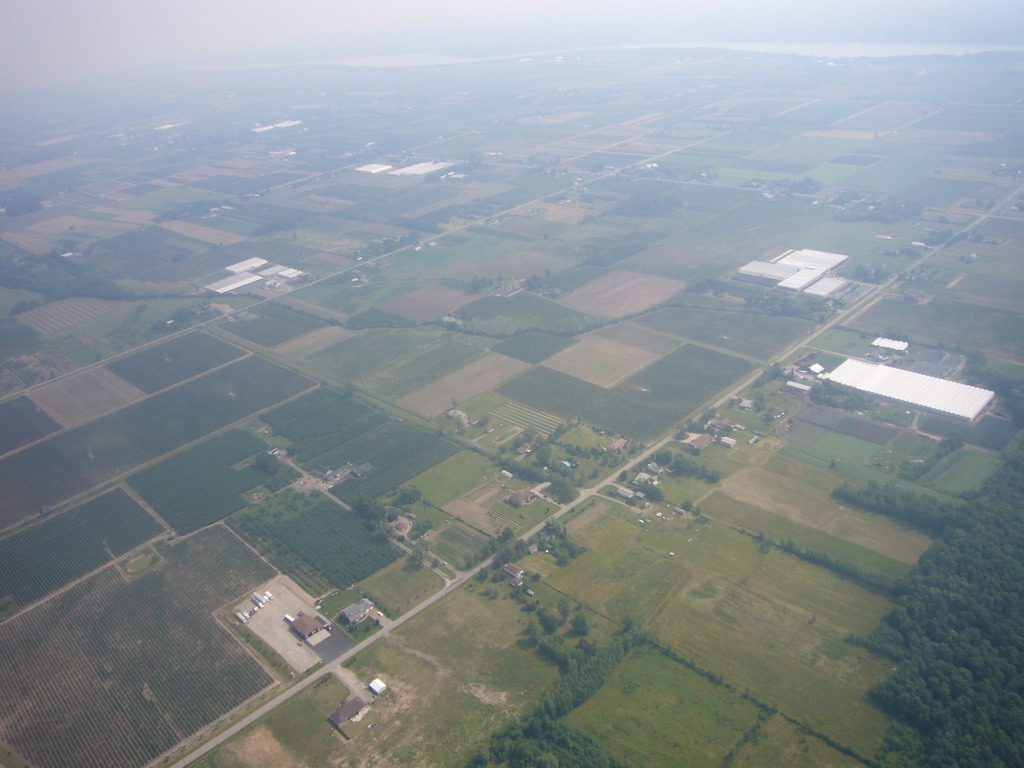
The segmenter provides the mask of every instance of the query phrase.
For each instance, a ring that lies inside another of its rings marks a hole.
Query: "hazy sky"
[[[565,48],[625,44],[724,41],[749,42],[893,42],[1021,45],[1024,41],[1024,2],[1017,0],[857,0],[840,4],[830,0],[521,0],[496,4],[477,0],[438,0],[421,4],[403,0],[291,0],[287,3],[263,0],[0,0],[0,88],[8,89],[73,80],[84,75],[175,62],[229,60],[269,61],[407,53],[476,56]]]

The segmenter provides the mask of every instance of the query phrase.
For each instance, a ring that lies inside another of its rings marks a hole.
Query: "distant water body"
[[[787,43],[686,42],[676,43],[614,46],[595,48],[575,49],[582,51],[660,49],[718,49],[781,54],[806,55],[823,58],[894,57],[944,55],[966,55],[991,52],[1024,52],[1024,46],[1016,45],[979,44],[899,43],[813,43],[801,42]],[[429,54],[405,54],[335,59],[317,62],[347,66],[368,67],[398,67],[429,66],[534,57],[564,55],[570,49],[552,51],[463,58]]]

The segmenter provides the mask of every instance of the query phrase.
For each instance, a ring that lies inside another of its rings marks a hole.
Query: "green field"
[[[22,607],[69,583],[163,532],[163,527],[119,487],[99,497],[0,540],[0,597],[9,597]]]
[[[598,692],[568,716],[568,723],[592,737],[625,764],[647,768],[718,768],[726,755],[747,729],[755,723],[760,713],[757,706],[726,687],[715,684],[651,647],[642,647],[632,651],[615,669]]]
[[[542,331],[555,334],[574,334],[597,327],[604,322],[599,318],[564,306],[527,292],[521,292],[507,298],[487,296],[464,307],[455,314],[465,321],[468,329],[496,336],[509,336],[527,330]]]
[[[537,367],[502,385],[498,391],[531,407],[566,417],[580,418],[598,427],[635,438],[646,439],[656,435],[680,420],[751,368],[750,364],[738,358],[694,345],[685,345],[613,388],[606,389],[545,367]]]
[[[671,307],[643,316],[637,320],[640,324],[687,339],[705,343],[730,351],[766,360],[800,337],[807,335],[815,326],[809,321],[791,317],[727,311],[717,311],[676,307]]]
[[[266,347],[271,347],[327,325],[327,322],[311,314],[299,311],[281,303],[269,303],[245,313],[244,317],[233,316],[221,327],[238,336]]]
[[[439,590],[444,586],[444,581],[428,567],[413,562],[408,558],[401,558],[385,566],[356,585],[357,590],[365,592],[379,609],[386,613],[391,619],[396,618]]]
[[[865,335],[843,328],[833,327],[816,337],[811,343],[814,347],[856,357],[862,357],[871,351],[870,341]]]
[[[0,524],[10,524],[111,478],[304,390],[312,384],[310,380],[259,358],[248,357],[205,375],[11,455],[0,462]]]
[[[998,456],[973,450],[960,449],[945,457],[925,475],[921,478],[921,482],[948,493],[958,493],[976,490],[1004,464]]]
[[[434,506],[441,507],[449,502],[497,475],[497,469],[483,455],[467,450],[463,450],[417,476],[411,481],[422,493],[424,499]]]
[[[899,299],[883,299],[857,318],[855,325],[858,329],[882,335],[898,329],[913,342],[920,342],[943,348],[952,346],[979,350],[988,355],[1020,363],[1024,361],[1024,314],[938,298],[924,303],[912,304]]]
[[[245,351],[202,332],[194,332],[164,342],[106,364],[106,368],[148,394],[163,389],[201,374],[213,368],[235,360],[245,355]]]
[[[322,495],[305,496],[289,490],[276,495],[231,517],[229,522],[243,537],[263,553],[277,568],[295,578],[306,590],[315,595],[323,594],[333,588],[346,588],[374,573],[400,556],[400,551],[356,516]]]
[[[472,566],[488,553],[488,539],[467,526],[458,520],[452,520],[435,533],[429,534],[429,542],[430,550],[447,562],[459,568],[467,568]]]
[[[507,338],[491,347],[492,351],[530,363],[539,363],[576,342],[572,339],[561,336],[555,336],[539,331],[524,331]]]
[[[273,428],[275,437],[280,435],[289,441],[288,450],[299,461],[310,460],[362,434],[387,421],[387,417],[374,411],[355,398],[326,387],[322,387],[316,391],[262,415],[261,420]]]
[[[348,463],[355,465],[370,463],[374,469],[360,476],[352,476],[333,488],[331,493],[349,504],[361,497],[374,498],[403,483],[458,452],[458,448],[446,440],[400,421],[389,421],[318,457],[315,462],[333,468],[341,467]]]
[[[265,471],[247,460],[266,449],[265,443],[245,431],[231,430],[162,461],[130,477],[128,482],[178,534],[185,534],[220,520],[248,504],[243,494],[258,486],[274,491],[285,487],[297,474],[276,459],[267,462],[269,470]]]

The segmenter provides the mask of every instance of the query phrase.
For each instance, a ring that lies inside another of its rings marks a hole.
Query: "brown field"
[[[574,534],[585,528],[611,508],[611,503],[606,501],[598,501],[585,511],[566,524],[566,531],[570,534]]]
[[[244,236],[197,224],[181,221],[167,221],[159,225],[164,228],[171,231],[200,241],[217,245],[231,245],[246,240]]]
[[[44,255],[53,250],[53,244],[50,237],[39,234],[32,233],[27,230],[20,231],[12,231],[0,233],[0,239],[31,253],[37,255]]]
[[[914,564],[931,543],[924,534],[906,529],[883,517],[854,510],[837,503],[829,494],[830,488],[806,483],[792,477],[781,475],[764,468],[751,466],[724,479],[719,492],[732,498],[870,549],[904,563]]]
[[[999,138],[999,134],[976,132],[964,132],[940,130],[911,129],[889,135],[884,139],[902,143],[908,143],[944,146],[965,146],[971,144],[993,142]]]
[[[441,285],[430,285],[380,306],[382,310],[404,317],[415,322],[426,322],[458,309],[478,299],[478,296]]]
[[[589,336],[615,341],[630,346],[659,355],[668,354],[683,345],[680,339],[627,322],[608,326],[592,332]]]
[[[58,235],[72,231],[78,234],[84,233],[96,238],[105,238],[136,228],[128,223],[69,215],[65,215],[40,221],[30,225],[27,229],[34,233],[45,235]]]
[[[801,135],[807,137],[859,140],[871,140],[875,137],[875,133],[871,131],[857,130],[853,130],[832,129],[830,130],[811,130]]]
[[[636,313],[646,309],[667,299],[686,288],[686,284],[682,281],[621,270],[616,270],[574,291],[561,301],[566,305],[579,310],[616,318]]]
[[[398,405],[427,417],[439,415],[451,407],[451,401],[461,402],[469,398],[486,391],[529,368],[531,364],[496,353],[492,353],[399,400]]]
[[[606,388],[613,386],[658,359],[660,355],[614,341],[594,336],[587,336],[575,345],[556,354],[544,362],[545,366]]]
[[[555,222],[573,225],[574,226],[580,224],[587,216],[594,215],[595,211],[587,208],[562,205],[551,203],[538,203],[531,206],[531,209],[539,209],[541,215],[545,220]]]
[[[41,386],[30,393],[29,397],[42,409],[65,428],[75,427],[144,397],[144,393],[105,368],[98,367]]]
[[[28,179],[49,173],[67,169],[88,162],[87,158],[71,157],[63,157],[52,160],[20,167],[0,173],[0,191],[5,191],[15,188]]]
[[[88,298],[71,298],[56,301],[15,315],[15,319],[23,323],[44,336],[97,317],[102,316],[129,306],[130,302],[117,300],[108,300]]]
[[[506,527],[516,530],[520,527],[518,523],[492,510],[492,506],[508,492],[498,483],[492,480],[442,507],[445,512],[490,535],[496,535]]]
[[[292,359],[301,359],[324,349],[346,338],[358,335],[362,331],[353,331],[337,326],[328,326],[313,331],[278,345],[274,348],[275,352]]]

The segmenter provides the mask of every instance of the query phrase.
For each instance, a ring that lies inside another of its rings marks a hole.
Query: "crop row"
[[[169,340],[109,363],[105,367],[144,392],[151,393],[188,379],[243,356],[245,351],[202,332],[197,331]]]
[[[0,541],[0,596],[12,597],[18,605],[23,606],[40,598],[161,533],[164,528],[121,489],[116,489],[68,511],[17,533]]]
[[[285,437],[292,442],[291,451],[301,462],[316,457],[354,438],[387,421],[387,417],[372,410],[352,397],[348,397],[330,388],[322,387],[317,391],[278,408],[262,416],[262,420],[271,426],[276,434]]]
[[[385,398],[396,399],[413,392],[482,357],[483,350],[477,345],[470,344],[457,340],[444,340],[413,357],[404,359],[397,364],[377,371],[372,374],[356,380],[356,384]]]
[[[0,698],[6,703],[0,715],[0,737],[35,765],[46,768],[74,765],[83,768],[133,768],[146,763],[265,687],[272,680],[214,620],[209,611],[230,597],[256,586],[273,572],[226,530],[217,530],[160,550],[168,564],[128,583],[113,569],[104,570],[37,608],[0,625],[0,643],[8,651],[0,657]]]

